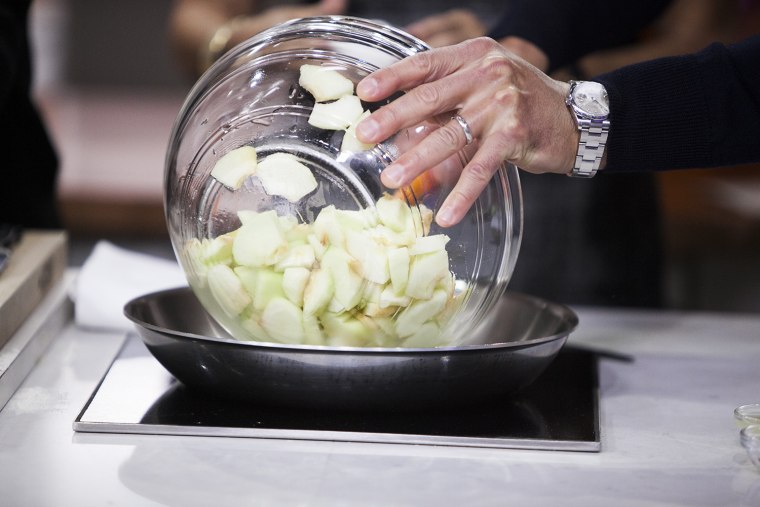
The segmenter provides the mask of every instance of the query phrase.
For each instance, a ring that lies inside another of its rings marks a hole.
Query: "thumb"
[[[344,14],[348,7],[348,0],[320,0],[316,6],[315,5],[317,14],[322,15],[327,15]]]

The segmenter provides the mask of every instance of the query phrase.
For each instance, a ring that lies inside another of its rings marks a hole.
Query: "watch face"
[[[585,81],[577,83],[573,93],[573,101],[577,109],[589,116],[595,118],[606,118],[609,114],[609,100],[606,90],[600,83]]]

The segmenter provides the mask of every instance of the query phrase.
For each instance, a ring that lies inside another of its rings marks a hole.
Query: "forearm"
[[[760,35],[733,46],[713,45],[694,55],[665,58],[625,67],[593,79],[605,85],[610,96],[612,125],[607,147],[607,170],[656,170],[731,165],[760,160],[760,90]]]

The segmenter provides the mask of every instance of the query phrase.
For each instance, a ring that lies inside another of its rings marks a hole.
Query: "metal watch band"
[[[595,175],[600,166],[607,140],[610,124],[609,120],[595,120],[578,118],[578,127],[580,131],[580,140],[575,162],[571,175],[575,177],[584,177],[589,178]]]

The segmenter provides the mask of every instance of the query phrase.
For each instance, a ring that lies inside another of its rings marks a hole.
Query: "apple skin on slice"
[[[211,171],[211,176],[228,188],[232,190],[236,190],[240,188],[247,177],[255,174],[257,169],[257,153],[254,147],[246,145],[232,150],[218,159]]]
[[[208,286],[211,293],[217,303],[226,314],[232,317],[238,316],[252,301],[250,296],[244,288],[240,280],[229,266],[222,264],[218,264],[209,268],[207,275]]]
[[[313,96],[316,102],[324,102],[338,99],[345,96],[354,94],[354,87],[353,82],[335,70],[325,66],[305,64],[300,67],[299,85],[301,86]]]

